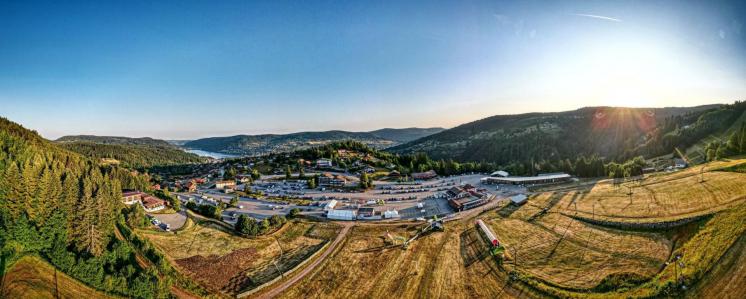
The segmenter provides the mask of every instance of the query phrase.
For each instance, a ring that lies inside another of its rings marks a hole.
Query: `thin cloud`
[[[572,15],[583,17],[592,18],[610,21],[617,22],[623,22],[621,21],[623,20],[610,17],[598,15],[586,14],[574,14]]]

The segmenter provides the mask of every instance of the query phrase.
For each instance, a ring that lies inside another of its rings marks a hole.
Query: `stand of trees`
[[[148,178],[139,174],[113,166],[102,166],[98,163],[66,150],[61,149],[38,135],[4,118],[0,118],[0,254],[3,264],[8,264],[24,254],[36,254],[48,260],[60,270],[99,290],[125,297],[150,298],[164,297],[168,295],[168,286],[152,271],[142,270],[136,265],[133,250],[127,243],[114,238],[115,223],[119,220],[124,221],[120,211],[123,207],[120,202],[122,188],[145,190],[148,185]]]
[[[270,229],[276,228],[284,225],[287,221],[284,216],[276,215],[271,216],[269,219],[265,219],[258,221],[243,214],[241,214],[238,218],[236,223],[234,227],[237,232],[244,235],[253,236],[261,235],[266,233],[270,231]]]

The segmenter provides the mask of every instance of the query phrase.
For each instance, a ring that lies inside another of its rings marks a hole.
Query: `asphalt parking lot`
[[[186,221],[186,215],[184,211],[182,211],[177,213],[165,214],[149,213],[147,214],[159,220],[162,223],[170,225],[170,230],[174,230],[182,227]],[[159,225],[158,228],[163,229],[165,228]]]

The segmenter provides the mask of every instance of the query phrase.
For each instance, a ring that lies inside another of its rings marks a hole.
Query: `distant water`
[[[216,159],[232,158],[239,157],[238,155],[233,155],[221,153],[205,151],[201,150],[189,149],[185,149],[186,152],[195,154],[199,156],[215,158]]]

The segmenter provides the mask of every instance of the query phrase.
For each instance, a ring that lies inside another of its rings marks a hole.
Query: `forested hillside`
[[[368,146],[379,149],[385,148],[438,132],[444,130],[440,128],[406,128],[404,129],[384,129],[368,132],[351,132],[338,130],[318,132],[303,132],[287,134],[241,135],[222,137],[214,137],[195,140],[184,143],[184,147],[193,149],[230,154],[247,155],[259,155],[273,153],[294,151],[341,141],[354,141],[366,144]]]
[[[442,128],[435,127],[433,128],[405,128],[399,129],[385,128],[369,132],[381,138],[394,141],[398,143],[404,143],[408,142],[424,137],[444,131],[446,129]]]
[[[97,289],[120,296],[147,298],[167,296],[167,286],[158,277],[155,272],[142,270],[136,265],[133,250],[127,243],[118,240],[114,237],[115,223],[121,219],[121,192],[122,188],[144,190],[148,183],[148,177],[114,166],[102,166],[97,162],[61,148],[13,122],[0,117],[0,218],[1,270],[21,256],[29,254],[42,256],[60,270]]]
[[[330,143],[335,141],[350,140],[356,140],[371,146],[380,148],[389,146],[394,142],[386,140],[369,133],[360,133],[341,131],[327,131],[325,132],[307,132],[279,135],[270,134],[262,135],[241,135],[226,137],[218,137],[206,138],[187,142],[184,146],[188,148],[198,149],[208,151],[232,154],[261,155],[276,152],[283,152]]]
[[[572,169],[577,159],[583,157],[597,157],[605,161],[624,161],[640,155],[648,157],[672,153],[675,148],[685,149],[708,136],[724,132],[745,112],[746,104],[741,102],[729,105],[712,105],[687,108],[626,108],[592,107],[557,113],[532,113],[516,115],[499,115],[469,123],[415,141],[391,148],[391,152],[400,154],[425,153],[433,159],[452,159],[463,162],[467,161],[492,163],[520,171],[528,169],[541,172]]]
[[[206,158],[198,156],[194,154],[185,152],[173,146],[167,146],[169,147],[137,144],[103,144],[83,141],[61,143],[60,146],[88,157],[102,162],[120,164],[126,167],[138,169],[149,168],[155,166],[165,166],[185,164],[205,162]]]
[[[90,142],[100,144],[132,145],[142,145],[175,148],[174,145],[164,140],[150,138],[150,137],[133,138],[129,137],[106,136],[84,135],[70,135],[57,138],[56,142],[64,143],[69,142],[81,142],[79,141]]]

